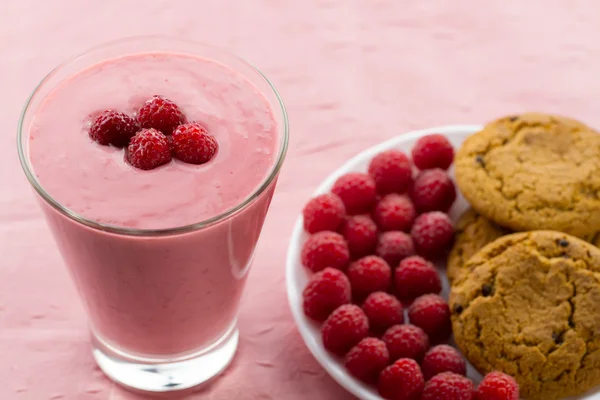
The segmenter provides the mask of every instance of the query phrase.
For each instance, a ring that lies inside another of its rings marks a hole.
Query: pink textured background
[[[95,366],[89,352],[85,316],[16,159],[15,144],[16,121],[26,98],[43,75],[68,56],[98,43],[124,36],[155,33],[186,37],[227,47],[259,66],[280,90],[289,109],[292,132],[291,147],[256,256],[240,317],[242,337],[239,355],[224,377],[189,399],[229,400],[234,399],[350,399],[323,371],[306,350],[293,324],[284,292],[284,259],[288,236],[298,211],[317,183],[342,162],[364,148],[411,129],[454,123],[480,123],[502,114],[531,110],[564,113],[600,128],[600,3],[596,0],[478,0],[388,0],[214,0],[99,1],[63,0],[8,0],[0,4],[0,124],[0,387],[0,399],[106,399],[113,400],[141,398],[115,387]]]

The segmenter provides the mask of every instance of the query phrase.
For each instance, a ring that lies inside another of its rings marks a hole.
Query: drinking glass
[[[23,169],[34,190],[46,220],[87,312],[91,332],[93,356],[100,367],[111,379],[130,388],[147,391],[164,392],[189,388],[207,381],[223,371],[235,354],[238,342],[236,319],[247,274],[286,152],[288,143],[288,123],[284,105],[275,88],[259,70],[236,56],[214,47],[189,41],[154,37],[144,37],[117,41],[97,47],[57,67],[38,86],[25,105],[18,129],[18,151]],[[277,128],[278,150],[268,173],[260,185],[239,204],[207,220],[167,229],[136,229],[104,224],[87,218],[71,210],[48,193],[36,178],[29,156],[29,132],[32,120],[44,99],[59,85],[78,72],[104,61],[124,56],[154,52],[190,55],[215,61],[245,76],[261,93],[270,105]]]

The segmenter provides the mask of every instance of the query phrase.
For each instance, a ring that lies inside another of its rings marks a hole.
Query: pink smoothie
[[[46,97],[35,112],[29,128],[29,160],[41,187],[54,199],[72,212],[90,220],[123,228],[168,229],[197,223],[216,216],[244,202],[269,178],[280,148],[279,126],[268,101],[249,79],[220,63],[187,55],[153,53],[127,56],[97,64],[65,80]],[[243,210],[207,227],[185,233],[165,235],[124,235],[91,228],[65,216],[43,201],[42,206],[60,249],[88,309],[93,330],[106,343],[129,354],[151,357],[190,353],[206,347],[223,335],[234,323],[244,281],[275,185],[274,181]],[[122,149],[98,145],[89,138],[90,115],[109,108],[133,114],[145,100],[156,94],[166,97],[178,104],[189,120],[202,122],[218,141],[219,149],[215,157],[201,166],[175,161],[151,171],[137,170],[125,162]]]

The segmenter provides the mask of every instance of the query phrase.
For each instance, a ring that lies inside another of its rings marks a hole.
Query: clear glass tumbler
[[[277,91],[261,72],[236,56],[210,46],[187,41],[154,37],[121,40],[98,47],[59,66],[40,83],[25,106],[18,129],[18,151],[23,169],[36,194],[50,229],[84,303],[90,323],[93,355],[100,368],[114,381],[131,388],[144,391],[165,392],[189,388],[207,381],[223,371],[235,354],[238,342],[236,320],[241,296],[247,274],[286,152],[288,143],[288,123],[285,108]],[[268,174],[260,186],[241,203],[212,218],[185,226],[156,230],[133,229],[103,224],[83,217],[58,202],[41,185],[32,169],[28,148],[28,132],[37,109],[49,93],[72,75],[100,62],[122,56],[150,52],[164,52],[191,55],[213,60],[242,74],[257,87],[270,104],[278,129],[279,149]]]

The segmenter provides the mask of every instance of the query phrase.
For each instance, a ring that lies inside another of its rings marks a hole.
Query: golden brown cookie
[[[464,196],[475,210],[500,225],[515,231],[524,231],[540,229],[550,229],[569,233],[581,237],[594,233],[600,225],[600,134],[580,122],[562,117],[539,114],[525,114],[500,119],[486,125],[483,130],[467,138],[457,153],[455,162],[457,183]]]
[[[579,394],[600,384],[600,249],[584,241],[563,233],[551,231],[534,231],[507,235],[487,245],[470,259],[464,267],[468,273],[461,274],[456,280],[450,294],[453,328],[456,343],[470,362],[482,373],[499,370],[514,376],[520,385],[522,395],[529,400],[551,400]]]
[[[509,231],[499,226],[481,215],[472,209],[468,209],[459,218],[455,227],[455,238],[453,246],[449,254],[447,262],[447,275],[451,284],[461,271],[462,267],[471,257],[487,244],[502,236],[509,233]]]

